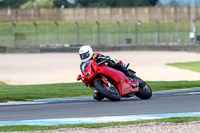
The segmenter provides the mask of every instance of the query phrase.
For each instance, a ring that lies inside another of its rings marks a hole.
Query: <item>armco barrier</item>
[[[97,45],[91,47],[95,50],[93,51],[131,51],[129,50],[136,51],[183,51],[196,52],[200,52],[200,45],[192,45],[188,46],[184,45],[146,45],[138,46],[134,45],[130,46],[108,46],[104,45],[96,46]],[[58,47],[27,47],[10,47],[0,47],[0,53],[58,53],[60,52],[65,53],[73,52],[78,53],[78,51],[80,47],[80,45],[71,45],[73,46],[66,47],[62,46]]]
[[[6,51],[6,47],[0,46],[0,53],[5,53]]]
[[[9,47],[5,47],[5,52],[3,53],[40,53],[40,47],[30,46],[7,46]]]

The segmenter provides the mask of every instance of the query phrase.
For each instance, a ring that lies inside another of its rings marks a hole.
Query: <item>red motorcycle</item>
[[[129,78],[122,72],[112,68],[106,65],[106,61],[104,60],[98,63],[94,60],[98,55],[98,53],[93,56],[93,60],[90,61],[82,72],[82,74],[78,75],[77,80],[82,80],[83,83],[91,88],[92,88],[98,92],[98,96],[94,96],[94,99],[99,101],[103,99],[105,97],[110,100],[113,101],[119,101],[122,97],[126,98],[127,97],[131,97],[135,95],[140,98],[143,99],[149,99],[152,95],[152,91],[148,84],[146,83],[141,79],[135,76],[134,78]],[[134,84],[136,81],[140,85],[133,88],[132,85],[134,81]],[[135,72],[131,70],[131,71],[135,73]]]

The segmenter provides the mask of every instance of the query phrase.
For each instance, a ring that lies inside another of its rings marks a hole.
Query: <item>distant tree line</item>
[[[130,7],[145,6],[155,6],[159,0],[75,0],[75,7]]]
[[[81,8],[100,7],[130,7],[147,6],[155,6],[159,0],[74,0],[73,4],[72,2],[71,4],[68,0],[0,0],[0,8],[23,8],[21,9],[34,8],[36,9],[41,8]]]

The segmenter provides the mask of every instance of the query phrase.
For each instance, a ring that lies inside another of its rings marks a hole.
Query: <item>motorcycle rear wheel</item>
[[[139,98],[143,99],[147,99],[151,98],[152,94],[152,91],[149,85],[141,79],[137,77],[136,76],[136,80],[138,80],[139,84],[139,92],[135,93],[135,95]]]
[[[100,94],[104,96],[108,99],[112,101],[119,101],[121,98],[121,96],[119,92],[113,84],[112,87],[110,87],[107,85],[101,80],[96,80],[94,83],[94,87],[97,89]]]

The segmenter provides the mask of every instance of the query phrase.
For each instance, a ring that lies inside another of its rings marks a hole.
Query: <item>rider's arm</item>
[[[109,56],[105,56],[101,54],[100,53],[97,57],[97,61],[107,60],[105,61],[108,62],[111,60]]]
[[[80,67],[81,73],[83,71],[83,67],[84,63],[82,62],[81,61]]]

